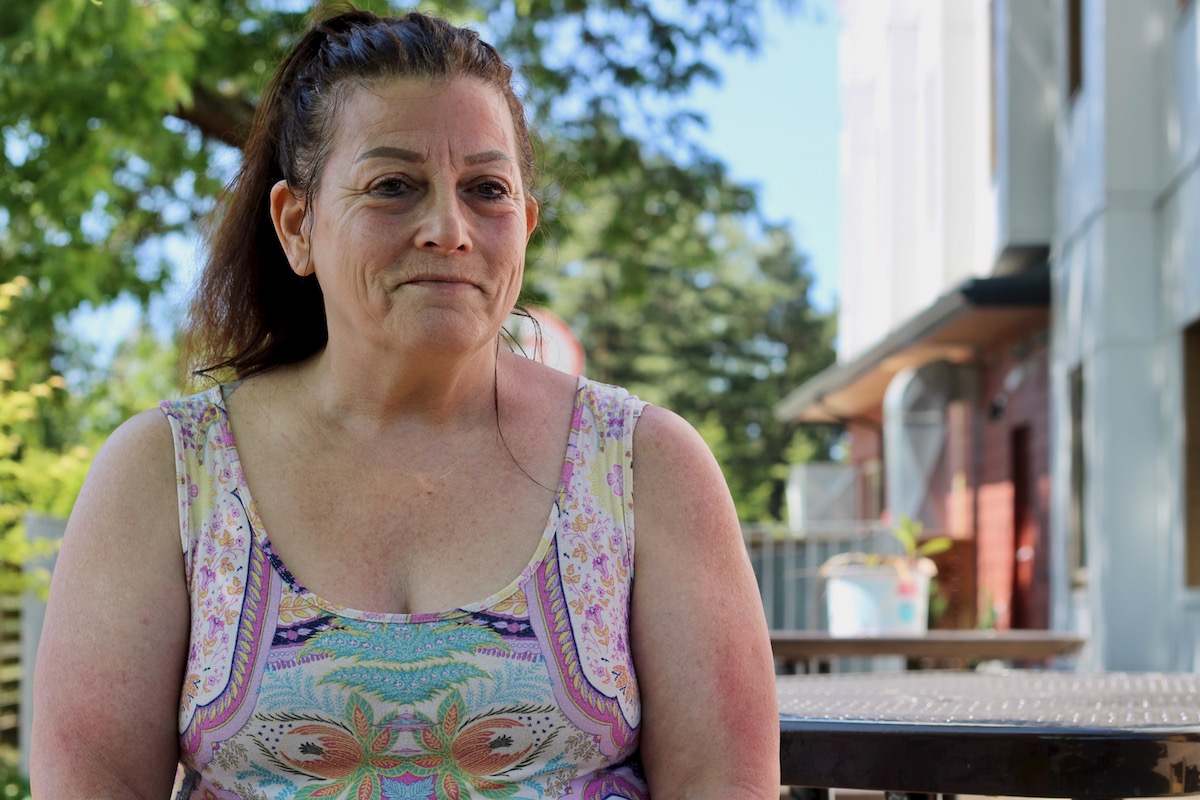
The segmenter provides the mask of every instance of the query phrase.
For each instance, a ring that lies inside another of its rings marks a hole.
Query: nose
[[[425,200],[423,212],[415,233],[415,244],[419,249],[444,254],[469,251],[471,246],[465,212],[461,205],[461,201],[456,191],[435,189],[429,192]]]

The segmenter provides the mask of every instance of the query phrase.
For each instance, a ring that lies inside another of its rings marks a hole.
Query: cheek
[[[511,220],[506,220],[504,225],[498,225],[493,229],[484,233],[488,240],[495,243],[492,255],[492,262],[499,265],[503,265],[503,269],[515,279],[519,280],[524,270],[526,251],[526,240],[523,222]]]
[[[515,256],[510,255],[503,261],[504,265],[497,278],[506,284],[507,291],[514,299],[519,294],[523,280],[524,266],[524,258],[522,254]]]
[[[343,282],[357,282],[370,281],[395,260],[397,251],[401,249],[396,237],[388,235],[388,230],[378,225],[361,225],[327,229],[321,232],[322,237],[320,241],[315,240],[326,273],[336,272]]]

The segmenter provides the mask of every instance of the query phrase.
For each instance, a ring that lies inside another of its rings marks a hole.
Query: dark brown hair
[[[183,342],[183,360],[201,376],[240,378],[307,358],[323,348],[328,336],[321,290],[314,275],[299,277],[291,268],[275,232],[270,212],[270,191],[279,180],[285,180],[296,195],[307,201],[317,190],[341,106],[349,89],[395,78],[442,80],[470,77],[495,88],[506,101],[512,114],[522,178],[528,193],[533,194],[534,152],[523,105],[513,90],[513,69],[475,32],[417,12],[398,17],[380,17],[365,11],[352,10],[325,18],[317,18],[284,59],[260,100],[239,170],[220,209],[210,241],[210,253],[193,296]]]

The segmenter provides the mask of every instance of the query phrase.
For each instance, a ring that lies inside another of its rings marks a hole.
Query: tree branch
[[[189,108],[179,107],[172,114],[194,125],[206,136],[216,139],[240,150],[244,145],[248,136],[255,110],[254,105],[245,99],[225,96],[199,85],[193,87],[193,103]]]

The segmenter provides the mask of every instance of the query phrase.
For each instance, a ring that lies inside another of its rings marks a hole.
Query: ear
[[[311,262],[307,232],[305,228],[305,207],[303,201],[295,196],[285,180],[280,180],[271,188],[270,201],[271,216],[277,236],[293,270],[297,275],[304,276],[314,271]]]
[[[536,228],[539,217],[539,207],[537,201],[531,196],[526,199],[525,205],[527,218],[526,222],[527,226],[527,243],[531,238],[533,233]]]

